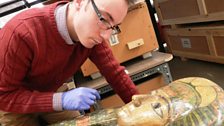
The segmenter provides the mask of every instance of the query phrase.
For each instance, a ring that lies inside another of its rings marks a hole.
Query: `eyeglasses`
[[[106,26],[106,30],[112,29],[112,35],[114,35],[120,33],[121,31],[118,25],[111,26],[111,25],[102,15],[96,5],[94,1],[95,0],[90,0],[95,11],[101,23]]]

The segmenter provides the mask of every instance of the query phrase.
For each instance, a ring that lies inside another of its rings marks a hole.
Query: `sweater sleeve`
[[[0,73],[0,110],[17,113],[21,113],[44,112],[48,112],[53,111],[52,102],[53,92],[40,92],[28,89],[25,85],[32,85],[25,81],[30,69],[31,69],[33,53],[32,52],[32,47],[30,46],[31,40],[28,43],[27,39],[29,35],[28,30],[23,30],[17,31],[18,27],[23,27],[18,25],[16,26],[6,27],[0,30]]]
[[[130,77],[124,72],[125,68],[119,64],[117,60],[114,57],[111,50],[105,41],[103,43],[94,47],[91,54],[90,58],[98,68],[103,76],[104,76],[110,85],[114,90],[121,98],[125,103],[127,103],[131,101],[131,97],[135,94],[138,94],[138,92],[135,85],[132,81]]]

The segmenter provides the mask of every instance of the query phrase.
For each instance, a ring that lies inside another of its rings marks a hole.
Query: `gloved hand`
[[[63,93],[62,96],[62,106],[64,110],[84,110],[89,109],[91,105],[93,105],[95,100],[99,100],[100,98],[100,96],[97,90],[89,88],[81,87],[80,88],[76,88],[69,91]]]

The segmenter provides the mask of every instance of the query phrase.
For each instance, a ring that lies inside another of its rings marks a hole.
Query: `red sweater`
[[[5,25],[0,31],[0,106],[0,110],[11,112],[20,113],[45,112],[49,112],[53,111],[52,102],[54,92],[70,77],[76,72],[88,57],[94,62],[116,93],[118,93],[122,100],[127,103],[131,100],[131,96],[137,93],[136,88],[129,76],[125,74],[124,70],[114,58],[110,49],[105,42],[90,49],[85,48],[80,42],[77,42],[73,45],[68,45],[60,35],[57,29],[54,14],[55,9],[58,4],[50,5],[40,9],[32,9],[28,11],[25,11],[16,16]]]

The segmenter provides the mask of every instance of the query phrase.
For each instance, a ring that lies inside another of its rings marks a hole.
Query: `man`
[[[6,24],[0,32],[0,104],[1,116],[0,120],[3,125],[38,125],[37,117],[41,116],[49,123],[53,123],[65,119],[73,118],[78,115],[72,110],[82,110],[89,109],[96,99],[100,99],[99,93],[95,89],[85,88],[76,88],[71,90],[58,93],[57,90],[63,83],[77,71],[87,58],[90,58],[96,65],[114,90],[122,99],[126,103],[131,101],[131,96],[138,93],[135,86],[128,75],[124,73],[124,68],[120,66],[113,56],[111,51],[108,46],[107,42],[110,36],[119,32],[118,26],[127,14],[128,5],[132,0],[75,0],[72,2],[59,2],[42,8],[25,11],[16,16]]]

